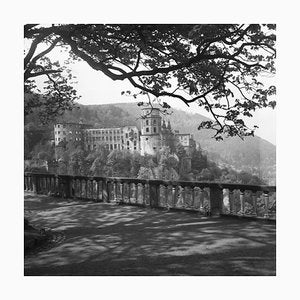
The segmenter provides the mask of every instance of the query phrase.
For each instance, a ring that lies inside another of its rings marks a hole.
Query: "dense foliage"
[[[42,103],[44,116],[58,115],[65,109],[71,109],[77,95],[70,82],[72,77],[65,65],[61,67],[58,62],[51,61],[47,54],[59,46],[70,53],[70,60],[80,59],[86,61],[91,68],[101,72],[113,80],[127,80],[140,91],[133,95],[144,94],[153,95],[154,97],[178,99],[188,105],[193,102],[206,109],[214,119],[201,122],[198,128],[210,128],[215,130],[215,139],[221,139],[225,136],[245,136],[254,134],[254,128],[248,128],[243,120],[244,116],[251,117],[254,110],[265,107],[274,107],[276,102],[271,99],[276,92],[274,85],[265,85],[261,77],[275,74],[275,25],[271,24],[176,24],[78,24],[41,26],[34,24],[25,26],[25,37],[30,45],[24,60],[25,91],[32,96],[37,90],[33,79],[39,76],[47,76],[48,81],[43,101],[31,97],[25,104],[25,114]],[[36,54],[38,45],[46,45],[44,50]],[[162,101],[162,109],[166,109],[170,106]]]
[[[74,143],[62,144],[56,148],[49,143],[40,143],[35,146],[31,154],[32,158],[31,163],[25,166],[25,171],[50,172],[50,173],[74,175],[91,176],[128,177],[146,179],[179,180],[220,181],[225,182],[249,184],[262,184],[263,182],[257,177],[245,172],[237,172],[229,168],[222,169],[208,159],[201,149],[194,152],[191,158],[188,157],[183,149],[177,148],[181,152],[172,153],[169,147],[163,147],[156,156],[141,156],[138,152],[133,153],[126,150],[114,150],[109,152],[104,144],[100,144],[97,149],[90,151],[85,150],[80,143]]]

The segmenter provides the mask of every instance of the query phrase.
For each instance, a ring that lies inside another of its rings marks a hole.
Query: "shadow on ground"
[[[184,212],[170,212],[127,206],[60,199],[44,196],[36,196],[25,194],[25,215],[33,226],[50,228],[54,231],[64,234],[64,240],[53,247],[32,255],[25,256],[25,275],[213,275],[275,275],[275,241],[276,229],[274,223],[239,219],[223,218],[210,218]]]

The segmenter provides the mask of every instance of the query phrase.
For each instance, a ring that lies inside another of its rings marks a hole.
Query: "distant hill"
[[[271,143],[259,137],[247,137],[243,140],[237,137],[232,138],[228,138],[218,142],[212,138],[214,132],[210,130],[198,130],[197,128],[201,121],[209,119],[197,113],[189,113],[181,110],[173,109],[173,113],[168,117],[171,122],[172,129],[178,130],[182,133],[189,133],[193,134],[195,139],[207,154],[209,158],[216,162],[220,167],[231,167],[238,171],[247,171],[262,178],[270,184],[275,184],[276,164],[276,147]],[[80,109],[76,109],[70,112],[65,113],[61,120],[72,122],[79,122],[80,118],[85,123],[92,124],[95,128],[131,125],[135,125],[140,128],[140,121],[139,117],[141,113],[140,107],[135,103],[121,103],[117,104],[93,105],[79,105]],[[36,119],[27,118],[26,123],[31,122],[35,123]],[[52,125],[51,123],[48,130],[52,130]]]

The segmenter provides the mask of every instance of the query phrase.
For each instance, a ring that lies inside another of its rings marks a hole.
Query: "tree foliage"
[[[25,54],[24,61],[24,110],[25,116],[33,112],[38,108],[38,113],[41,121],[45,123],[57,116],[63,115],[64,111],[73,109],[75,103],[73,102],[79,99],[76,91],[72,85],[73,81],[75,78],[71,73],[66,64],[61,66],[59,62],[51,60],[48,56],[51,51],[57,47],[65,47],[62,39],[56,36],[51,32],[39,32],[32,37],[30,33],[31,29],[36,27],[36,25],[25,25],[24,30],[24,34],[26,41],[29,41],[30,45]],[[35,79],[38,77],[44,77],[45,86],[43,91],[40,90],[37,85]]]
[[[170,97],[181,100],[187,105],[194,102],[203,107],[212,115],[213,120],[203,122],[199,125],[199,129],[206,128],[216,129],[215,138],[220,140],[224,136],[233,136],[237,135],[241,137],[254,134],[254,128],[248,128],[243,120],[244,116],[251,117],[253,112],[257,109],[265,107],[274,107],[276,102],[271,99],[276,92],[274,85],[264,86],[260,76],[268,76],[276,73],[274,64],[276,53],[275,46],[276,38],[275,33],[276,27],[272,24],[175,24],[104,24],[77,24],[47,26],[25,25],[25,37],[31,41],[31,46],[25,57],[25,82],[30,91],[33,90],[31,78],[43,75],[48,76],[50,87],[47,97],[56,103],[62,101],[60,109],[68,107],[68,103],[75,97],[74,90],[67,88],[68,84],[63,79],[61,70],[56,63],[48,61],[45,57],[54,47],[66,47],[73,59],[81,59],[85,61],[94,69],[101,72],[113,80],[127,80],[136,88],[141,91],[133,96],[146,93],[155,97]],[[36,56],[32,55],[40,43],[45,43],[49,46],[45,51]],[[54,77],[60,77],[55,86],[53,81]],[[165,108],[165,101],[161,108]],[[62,84],[60,89],[57,83]],[[41,59],[45,60],[42,65]]]

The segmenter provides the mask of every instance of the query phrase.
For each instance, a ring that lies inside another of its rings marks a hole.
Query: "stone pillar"
[[[210,211],[212,215],[220,215],[222,212],[223,192],[223,190],[219,187],[211,187],[210,190]]]
[[[240,214],[243,215],[245,214],[245,203],[244,194],[244,190],[240,190],[240,208],[241,206],[240,210]]]
[[[149,193],[150,199],[150,207],[154,208],[159,207],[159,187],[161,186],[151,183],[149,184],[150,189]]]
[[[37,175],[32,174],[31,176],[32,182],[32,190],[34,194],[37,194],[38,192],[38,179]]]
[[[263,194],[265,207],[264,218],[267,218],[271,217],[269,215],[269,193],[268,191],[264,191]]]
[[[234,206],[235,208],[234,199],[234,190],[230,189],[227,191],[229,191],[228,195],[229,199],[229,212],[230,214],[234,214]]]
[[[104,178],[102,181],[102,198],[103,202],[109,202],[108,184],[108,183]]]

